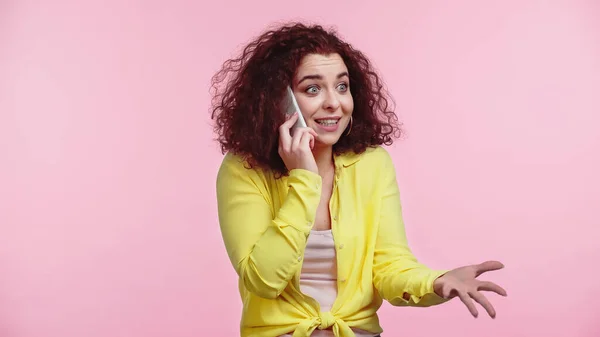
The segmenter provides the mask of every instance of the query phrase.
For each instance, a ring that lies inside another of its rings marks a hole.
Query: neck
[[[322,176],[330,172],[334,167],[333,154],[333,150],[331,146],[321,147],[317,148],[317,147],[313,150],[313,154],[320,174]]]

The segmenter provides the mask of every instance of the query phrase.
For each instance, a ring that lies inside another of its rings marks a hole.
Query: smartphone
[[[294,113],[294,112],[298,112],[298,118],[295,124],[292,128],[293,129],[300,127],[307,127],[306,123],[301,112],[295,97],[292,90],[288,85],[287,90],[282,103],[284,113],[290,115]]]

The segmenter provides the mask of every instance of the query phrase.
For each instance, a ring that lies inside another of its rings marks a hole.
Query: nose
[[[339,98],[336,92],[328,91],[327,91],[325,99],[323,103],[323,107],[325,110],[332,111],[336,111],[340,107],[340,103]]]

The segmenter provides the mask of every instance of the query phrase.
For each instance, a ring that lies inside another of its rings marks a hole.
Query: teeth
[[[325,126],[331,126],[337,124],[338,120],[334,119],[326,119],[324,120],[318,120],[317,123],[318,123]]]

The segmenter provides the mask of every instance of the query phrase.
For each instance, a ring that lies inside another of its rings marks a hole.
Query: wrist
[[[443,297],[443,291],[444,275],[446,274],[442,274],[434,280],[433,285],[433,290],[435,294],[441,297]]]

